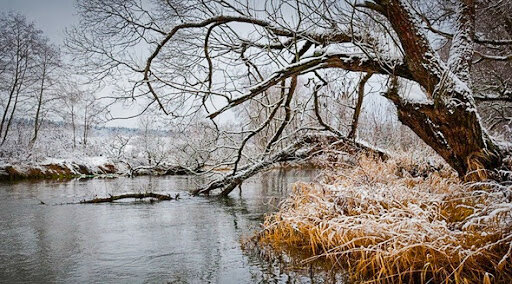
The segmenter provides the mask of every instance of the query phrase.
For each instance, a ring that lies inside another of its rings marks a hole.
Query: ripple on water
[[[286,196],[289,185],[296,180],[309,181],[316,175],[312,171],[284,170],[262,174],[245,183],[241,194],[234,191],[228,199],[190,197],[184,192],[195,187],[194,177],[146,177],[110,179],[75,180],[63,182],[21,182],[0,184],[0,271],[0,282],[20,282],[27,281],[50,282],[119,282],[224,283],[286,282],[307,283],[312,281],[307,273],[283,272],[279,266],[241,249],[240,237],[250,235],[251,231],[258,228],[264,214],[274,210],[281,199]],[[172,194],[181,193],[182,199],[176,201],[150,202],[124,202],[117,204],[79,205],[50,205],[57,203],[74,202],[95,196],[142,191],[152,191]],[[40,205],[39,199],[43,201],[49,205]]]

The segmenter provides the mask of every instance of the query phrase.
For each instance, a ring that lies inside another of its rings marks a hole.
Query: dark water
[[[77,180],[65,182],[24,182],[12,184],[0,184],[0,281],[8,283],[33,282],[162,283],[289,283],[311,282],[310,276],[282,271],[259,257],[241,249],[240,238],[249,235],[258,228],[264,214],[274,210],[279,202],[286,196],[291,183],[299,180],[307,181],[315,177],[311,171],[282,170],[264,173],[244,183],[242,194],[235,190],[228,199],[189,197],[185,191],[196,187],[194,177],[148,177],[109,179]],[[73,202],[90,197],[141,191],[150,191],[174,194],[181,193],[182,199],[177,201],[149,202],[121,202],[116,204],[76,205],[51,205],[57,203]],[[50,205],[40,205],[39,199]]]

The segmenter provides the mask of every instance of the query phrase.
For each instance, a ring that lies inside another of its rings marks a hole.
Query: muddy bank
[[[104,163],[106,164],[92,166],[73,162],[63,162],[61,163],[47,163],[34,165],[10,164],[0,166],[0,181],[27,179],[59,179],[74,178],[84,176],[109,175],[122,174],[122,168],[112,163]]]
[[[153,175],[157,176],[164,175],[189,175],[193,173],[189,170],[179,166],[174,166],[164,165],[151,167],[147,166],[131,167],[129,164],[121,162],[104,162],[98,163],[66,161],[56,161],[39,164],[8,164],[0,165],[0,181],[9,181],[27,179],[67,179],[83,177],[93,177],[106,176],[110,177],[123,176],[132,176]]]

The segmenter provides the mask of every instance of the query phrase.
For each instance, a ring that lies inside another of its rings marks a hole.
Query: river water
[[[62,182],[50,181],[6,183],[0,184],[0,281],[7,283],[37,282],[94,283],[303,283],[316,282],[311,276],[283,271],[255,254],[241,249],[240,239],[258,229],[265,214],[274,211],[281,200],[287,195],[292,183],[296,181],[308,181],[314,178],[315,172],[300,170],[275,170],[254,177],[244,183],[242,193],[236,190],[226,199],[188,196],[187,191],[196,187],[197,177],[178,176],[75,180]],[[112,204],[62,204],[96,196],[149,191],[182,195],[178,201],[147,202],[120,202]]]

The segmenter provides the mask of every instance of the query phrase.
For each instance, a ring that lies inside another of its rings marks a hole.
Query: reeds
[[[389,283],[512,283],[511,251],[512,247],[512,187],[491,183],[463,184],[447,169],[437,169],[433,172],[431,166],[401,159],[393,159],[383,162],[367,157],[361,157],[358,166],[327,174],[321,183],[298,183],[294,185],[292,194],[281,206],[278,212],[266,218],[263,231],[258,236],[259,245],[269,245],[277,250],[308,250],[313,256],[303,261],[310,261],[319,258],[327,258],[346,269],[351,280],[356,282]]]

